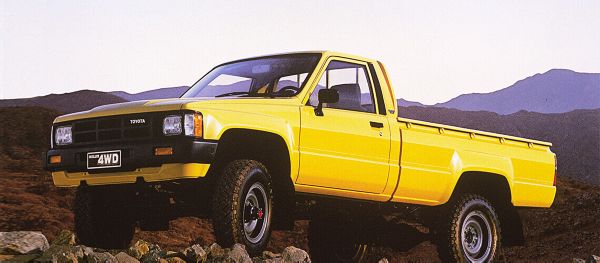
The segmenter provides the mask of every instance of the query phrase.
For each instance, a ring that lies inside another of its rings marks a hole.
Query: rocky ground
[[[525,209],[519,212],[523,219],[527,244],[521,247],[503,249],[502,258],[510,262],[518,261],[535,262],[563,262],[578,258],[588,259],[592,254],[600,255],[600,187],[593,186],[562,178],[558,182],[558,191],[557,198],[551,209]],[[40,169],[39,161],[24,153],[21,159],[11,157],[10,162],[6,162],[7,157],[0,154],[0,160],[5,166],[0,168],[0,232],[11,231],[41,231],[52,243],[62,229],[73,229],[73,216],[70,209],[74,194],[73,189],[63,189],[54,187],[48,174]],[[169,231],[148,232],[137,230],[134,241],[145,240],[168,251],[182,251],[194,244],[198,244],[205,248],[214,242],[210,221],[193,218],[182,218],[171,222]],[[398,230],[388,246],[376,247],[370,251],[368,262],[376,262],[385,257],[392,262],[434,262],[438,260],[435,246],[428,241],[407,243],[402,231]],[[297,221],[293,231],[275,231],[267,249],[271,251],[284,251],[286,247],[293,246],[308,251],[307,240],[308,221]]]
[[[67,230],[62,230],[50,245],[44,235],[39,232],[20,231],[14,232],[0,232],[0,262],[34,262],[43,263],[47,262],[68,263],[86,262],[91,263],[151,263],[155,262],[166,263],[230,262],[239,263],[311,263],[310,257],[306,251],[292,246],[286,247],[281,254],[265,251],[260,256],[250,257],[243,245],[236,244],[229,248],[223,248],[215,243],[208,246],[202,246],[198,244],[194,244],[184,249],[177,251],[162,249],[159,245],[150,243],[143,240],[139,240],[126,250],[105,250],[77,245],[75,235]]]

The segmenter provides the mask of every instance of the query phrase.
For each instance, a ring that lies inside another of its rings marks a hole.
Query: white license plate
[[[87,168],[90,169],[113,168],[117,167],[121,167],[121,150],[112,150],[110,151],[91,152],[87,153]]]

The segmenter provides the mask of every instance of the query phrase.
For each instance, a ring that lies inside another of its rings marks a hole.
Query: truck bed
[[[551,143],[536,140],[433,123],[403,118],[396,118],[402,147],[400,151],[400,172],[398,187],[393,197],[393,201],[435,205],[442,204],[448,201],[458,180],[465,174],[494,174],[504,179],[512,193],[511,200],[514,206],[541,207],[547,207],[551,205],[556,189],[553,184],[555,173],[555,156],[550,149]]]

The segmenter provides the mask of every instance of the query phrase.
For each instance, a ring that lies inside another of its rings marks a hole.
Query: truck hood
[[[192,104],[196,106],[204,106],[213,108],[217,105],[224,104],[233,104],[237,103],[248,104],[289,104],[296,100],[284,99],[247,98],[175,98],[171,99],[167,99],[147,100],[110,104],[96,107],[90,110],[63,115],[56,118],[54,123],[83,119],[107,116],[131,114],[139,113],[165,111],[172,111],[181,110],[186,105]]]

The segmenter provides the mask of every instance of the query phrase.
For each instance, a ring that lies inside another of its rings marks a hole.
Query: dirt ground
[[[575,257],[587,258],[592,254],[600,255],[600,187],[589,185],[562,178],[558,183],[558,195],[551,209],[524,209],[520,211],[524,225],[527,244],[523,247],[505,248],[501,252],[504,259],[510,262],[520,261],[533,262],[566,262]],[[23,169],[23,167],[39,167],[39,161],[29,159],[12,165],[21,166],[16,168],[27,172],[12,172],[6,169],[0,170],[0,231],[32,230],[42,231],[51,241],[61,229],[73,229],[73,215],[70,211],[74,194],[73,189],[61,189],[53,186],[49,174],[38,169]],[[142,239],[156,243],[166,248],[179,249],[194,243],[205,245],[214,242],[210,221],[193,218],[183,218],[171,222],[169,231],[150,232],[136,231],[135,239]],[[406,244],[403,240],[403,232],[392,230],[392,238],[390,246],[372,248],[367,261],[376,261],[385,256],[392,262],[438,262],[435,246],[427,241],[415,244]],[[307,250],[307,221],[297,221],[293,231],[274,231],[268,248],[273,251],[282,251],[284,247],[291,245]]]

